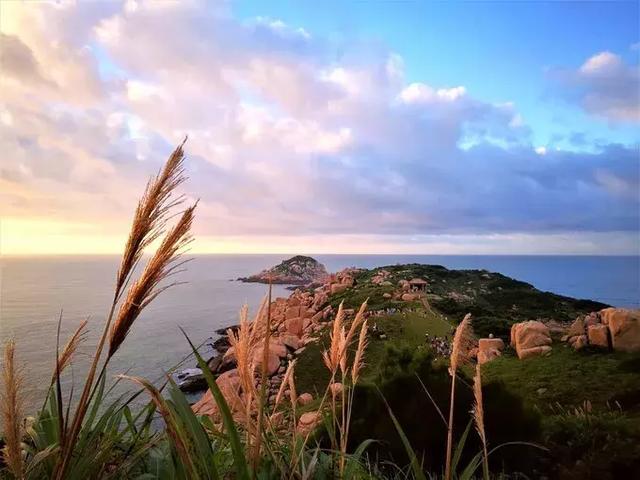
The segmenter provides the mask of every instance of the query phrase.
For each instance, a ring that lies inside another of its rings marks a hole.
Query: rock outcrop
[[[629,352],[640,351],[640,310],[632,310],[612,307],[580,316],[571,324],[562,340],[568,342],[574,349],[579,350],[587,346],[591,346]]]
[[[298,421],[298,424],[296,428],[297,433],[301,435],[305,435],[309,433],[315,429],[322,421],[322,416],[320,412],[316,411],[313,411],[302,414]]]
[[[611,336],[612,349],[621,351],[632,352],[640,351],[640,310],[633,310],[608,308],[600,312],[603,324],[608,326]]]
[[[488,362],[496,358],[501,355],[504,349],[505,345],[503,340],[499,338],[483,338],[478,340],[477,360],[479,364],[483,364]]]
[[[527,321],[514,324],[511,329],[511,344],[515,349],[519,359],[523,359],[535,356],[545,355],[551,351],[551,345],[552,341],[548,327],[540,321]]]
[[[327,305],[332,283],[337,279],[349,282],[348,276],[338,274],[312,292],[297,289],[287,298],[276,298],[271,304],[271,335],[267,357],[268,397],[271,403],[275,402],[276,394],[283,381],[287,363],[289,361],[304,350],[304,346],[317,340],[317,335],[325,328],[329,327],[334,312],[331,305]],[[230,346],[220,358],[220,371],[228,370],[218,376],[216,381],[232,410],[242,403],[242,392],[236,368],[236,358],[234,348]],[[218,410],[210,391],[207,391],[201,400],[192,406],[195,413],[212,416],[217,421]],[[251,353],[256,372],[260,372],[263,359],[263,349],[260,344]],[[303,394],[297,399],[302,404],[312,401],[311,394]],[[311,422],[303,428],[313,428]],[[258,375],[256,380],[258,388],[260,379]],[[345,309],[345,314],[350,313]]]
[[[216,382],[229,406],[230,409],[234,415],[241,411],[242,405],[240,387],[240,380],[237,369],[233,369],[223,373],[217,377]],[[217,419],[219,415],[218,407],[210,390],[207,390],[204,396],[196,403],[192,407],[193,412],[198,415],[207,415]]]
[[[277,284],[303,285],[317,283],[323,283],[328,279],[329,275],[325,267],[312,257],[297,255],[280,263],[280,264],[248,277],[238,279],[245,282],[271,283]]]

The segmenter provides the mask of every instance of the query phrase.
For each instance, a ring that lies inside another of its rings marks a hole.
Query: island
[[[307,285],[316,283],[320,284],[326,281],[329,276],[325,266],[312,257],[300,255],[295,256],[283,261],[279,264],[248,277],[239,278],[238,280],[244,282],[267,283],[293,285]]]

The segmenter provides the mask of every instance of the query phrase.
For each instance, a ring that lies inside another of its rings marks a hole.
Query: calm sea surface
[[[27,388],[30,397],[29,408],[34,409],[48,385],[55,355],[56,326],[61,310],[63,317],[61,337],[63,344],[83,319],[89,318],[90,341],[85,344],[73,373],[81,377],[83,359],[89,358],[90,348],[99,336],[108,310],[119,258],[109,256],[66,256],[62,257],[17,257],[0,259],[0,339],[12,337],[16,340],[19,359],[25,366]],[[267,289],[265,285],[242,283],[230,280],[257,272],[288,257],[284,255],[204,255],[194,257],[178,280],[187,282],[164,293],[141,315],[112,364],[111,374],[126,372],[156,380],[168,369],[182,360],[190,350],[179,329],[183,327],[196,345],[204,342],[217,329],[236,322],[238,308],[246,302],[254,313]],[[528,282],[540,289],[574,297],[591,299],[618,306],[639,308],[640,304],[640,257],[530,256],[320,255],[313,255],[332,272],[349,266],[372,267],[402,263],[440,264],[452,269],[486,269]],[[285,296],[291,293],[276,285],[273,296]],[[193,359],[184,366],[193,366]]]

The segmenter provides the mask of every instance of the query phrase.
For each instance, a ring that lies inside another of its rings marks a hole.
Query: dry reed
[[[185,139],[173,152],[159,173],[149,181],[144,193],[137,206],[117,276],[112,304],[82,389],[68,434],[62,432],[59,461],[56,465],[53,477],[59,480],[64,478],[73,454],[74,447],[93,396],[111,358],[125,339],[133,323],[144,307],[166,288],[158,288],[158,283],[176,270],[178,266],[174,262],[179,251],[189,243],[189,229],[192,223],[194,206],[186,210],[178,224],[168,233],[140,278],[129,290],[126,300],[122,303],[115,325],[112,324],[121,296],[146,248],[163,234],[172,209],[183,201],[183,197],[172,198],[174,190],[185,180],[183,164]],[[107,339],[109,337],[109,351],[96,381],[96,374]]]
[[[452,378],[451,383],[451,387],[449,413],[449,419],[447,427],[447,446],[445,466],[445,480],[451,480],[451,463],[453,443],[453,424],[455,397],[455,393],[456,377],[458,368],[470,361],[469,352],[473,343],[474,337],[471,322],[471,314],[467,314],[456,329],[452,344],[452,349],[450,357],[450,363],[449,372]]]
[[[484,413],[482,391],[481,364],[476,364],[475,374],[473,380],[474,404],[472,409],[472,413],[476,429],[482,443],[483,449],[483,469],[485,473],[485,478],[488,478],[488,454],[487,441],[484,420]]]
[[[364,353],[368,344],[367,334],[368,330],[368,322],[365,320],[362,325],[361,330],[359,335],[358,344],[355,355],[352,367],[351,373],[352,383],[355,385],[358,381],[361,371],[364,366]]]
[[[172,153],[161,171],[147,183],[146,189],[137,206],[131,228],[117,276],[116,291],[120,291],[126,285],[127,279],[135,268],[146,248],[163,233],[166,222],[166,218],[170,210],[182,202],[183,196],[172,201],[171,197],[174,190],[185,181],[183,162],[184,158],[183,146],[186,141],[186,138]]]
[[[21,444],[23,429],[22,423],[23,415],[23,379],[22,374],[16,363],[15,354],[15,344],[13,340],[9,340],[5,345],[4,352],[4,363],[2,371],[2,384],[3,388],[0,394],[0,413],[4,434],[5,446],[2,451],[2,457],[12,475],[17,479],[24,479],[24,469]]]
[[[86,327],[89,321],[84,320],[78,327],[65,346],[62,352],[58,357],[57,362],[56,375],[60,375],[70,364],[79,346],[86,338],[87,333]]]
[[[176,261],[180,258],[180,254],[192,240],[190,232],[197,203],[185,210],[177,223],[167,234],[152,258],[147,264],[140,278],[132,284],[115,320],[110,331],[108,358],[110,358],[118,349],[126,337],[132,325],[143,309],[163,291],[175,284],[170,284],[163,287],[159,287],[160,282],[171,276],[183,263]]]

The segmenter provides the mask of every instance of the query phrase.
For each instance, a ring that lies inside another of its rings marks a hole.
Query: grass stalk
[[[23,414],[23,379],[22,374],[16,363],[15,354],[15,344],[14,340],[8,340],[5,345],[1,380],[3,389],[0,393],[0,415],[4,434],[5,446],[2,451],[2,457],[12,475],[17,479],[22,480],[24,476],[24,465],[21,446],[23,430],[22,422]]]

